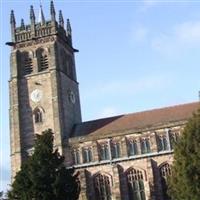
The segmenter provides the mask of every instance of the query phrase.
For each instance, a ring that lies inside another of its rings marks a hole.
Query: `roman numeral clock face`
[[[30,96],[32,101],[34,102],[38,102],[42,99],[43,93],[41,90],[37,89],[33,90]]]

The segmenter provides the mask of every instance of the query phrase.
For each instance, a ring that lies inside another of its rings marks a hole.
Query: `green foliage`
[[[175,148],[174,155],[174,163],[172,167],[172,175],[168,181],[169,193],[173,200],[200,200],[200,109],[189,121],[184,129],[182,137],[178,143]]]
[[[80,184],[77,177],[78,175],[74,175],[74,169],[66,169],[63,163],[65,158],[59,154],[58,150],[53,150],[53,139],[54,139],[52,131],[50,130],[44,131],[42,135],[37,135],[35,140],[34,151],[33,155],[28,158],[26,162],[23,163],[20,171],[18,172],[12,185],[12,189],[8,193],[9,200],[71,200],[77,200],[79,196],[80,190]]]

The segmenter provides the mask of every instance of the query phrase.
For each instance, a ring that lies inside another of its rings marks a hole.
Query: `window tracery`
[[[95,199],[98,200],[112,200],[111,187],[111,181],[109,176],[103,174],[99,174],[95,176],[94,179],[95,196]]]
[[[134,199],[135,200],[146,200],[145,194],[144,181],[144,176],[141,170],[137,170],[133,168],[127,172],[127,178],[128,186],[129,198],[130,200]]]
[[[137,141],[135,140],[128,140],[128,152],[129,156],[133,156],[138,154],[138,152]]]
[[[120,143],[116,142],[112,142],[111,144],[111,148],[112,156],[113,159],[120,158],[121,155],[119,154],[121,154],[120,149]]]
[[[158,147],[159,151],[165,151],[169,149],[167,137],[164,135],[162,136],[158,136]]]
[[[80,153],[78,149],[74,149],[72,153],[73,155],[73,160],[75,165],[81,164],[80,163]]]
[[[141,152],[142,154],[149,153],[151,152],[150,145],[150,143],[149,138],[142,138],[141,141]]]
[[[83,159],[83,163],[85,163],[92,162],[93,158],[92,160],[92,149],[90,148],[84,148],[82,149]]]
[[[105,144],[100,144],[100,159],[103,160],[109,160],[110,158],[109,151],[109,147],[107,143],[103,143]]]
[[[169,164],[167,163],[163,165],[160,167],[160,172],[161,182],[163,194],[165,200],[170,200],[170,198],[167,193],[167,188],[168,190],[167,183],[167,177],[171,175],[171,168]]]

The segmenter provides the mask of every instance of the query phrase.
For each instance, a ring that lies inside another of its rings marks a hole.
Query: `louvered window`
[[[33,72],[33,66],[32,59],[28,57],[26,59],[25,57],[24,64],[24,73],[25,75],[30,74]]]
[[[43,71],[47,69],[48,67],[48,59],[47,55],[41,55],[40,60],[40,71]]]

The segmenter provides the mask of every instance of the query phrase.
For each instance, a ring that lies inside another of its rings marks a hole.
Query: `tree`
[[[21,169],[17,174],[11,188],[12,188],[8,193],[9,200],[72,200],[77,200],[79,196],[80,190],[80,183],[78,179],[78,174],[74,174],[74,169],[67,169],[64,165],[64,157],[59,154],[58,150],[53,150],[53,142],[54,138],[51,129],[44,131],[42,135],[36,135],[36,138],[34,146],[34,153],[22,164]]]
[[[200,110],[198,110],[189,121],[184,129],[182,136],[177,144],[175,148],[174,155],[174,162],[172,168],[172,176],[169,177],[168,182],[168,192],[173,200],[200,200]]]

